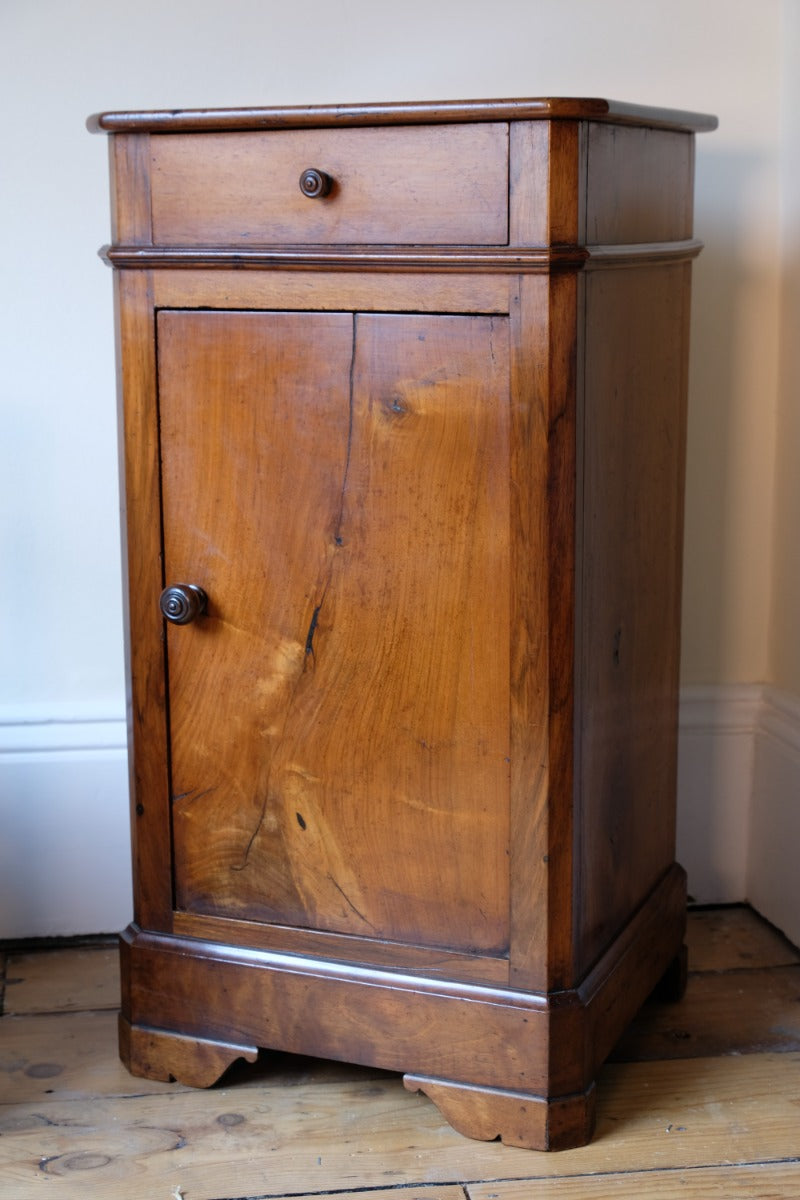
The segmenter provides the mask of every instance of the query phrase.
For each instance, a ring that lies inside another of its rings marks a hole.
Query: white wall
[[[683,671],[686,684],[726,685],[765,680],[769,669],[776,424],[779,415],[778,338],[781,295],[780,184],[781,22],[794,0],[605,0],[409,0],[392,5],[371,0],[142,0],[5,0],[0,9],[0,93],[4,114],[2,214],[5,309],[1,326],[0,531],[0,810],[5,858],[0,858],[0,936],[118,927],[129,918],[124,850],[127,827],[122,740],[123,693],[111,279],[95,252],[108,235],[106,139],[85,133],[84,117],[99,109],[546,95],[595,95],[717,112],[721,129],[698,139],[697,230],[707,247],[696,268],[690,408]],[[74,834],[61,850],[70,867],[43,912],[31,856],[37,827],[53,863],[65,828]],[[86,892],[104,899],[87,917]],[[110,861],[112,882],[98,883]]]
[[[770,677],[782,687],[800,696],[800,538],[797,533],[800,510],[800,336],[800,68],[800,4],[795,0],[785,6],[782,42],[784,61],[782,76],[780,201],[781,275],[780,367],[773,560],[773,604],[770,626]]]
[[[768,713],[757,747],[751,810],[747,892],[753,903],[800,944],[800,873],[797,869],[797,852],[800,845],[800,537],[797,530],[800,511],[800,77],[800,4],[792,0],[783,6],[780,207],[781,290],[778,405],[772,543],[772,600],[769,624],[769,663],[767,677],[781,688],[778,704]]]

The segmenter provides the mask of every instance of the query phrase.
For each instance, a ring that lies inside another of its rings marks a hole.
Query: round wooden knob
[[[198,586],[189,584],[179,584],[166,588],[161,594],[159,604],[162,615],[173,624],[182,625],[192,622],[196,617],[205,613],[207,606],[207,596],[204,590]]]
[[[309,198],[322,198],[330,193],[334,180],[327,174],[314,168],[308,168],[300,175],[299,186],[304,195]]]

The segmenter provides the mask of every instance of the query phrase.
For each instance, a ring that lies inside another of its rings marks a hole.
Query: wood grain
[[[590,244],[615,244],[674,241],[691,238],[693,223],[694,141],[672,131],[618,127],[592,122],[587,125],[585,241]]]
[[[175,1085],[135,1080],[118,1064],[113,1012],[57,1011],[80,996],[81,980],[108,975],[105,947],[79,948],[22,955],[32,1015],[0,1019],[0,1192],[25,1200],[50,1190],[66,1200],[149,1200],[182,1187],[188,1200],[336,1193],[354,1197],[374,1188],[388,1200],[462,1200],[464,1187],[471,1200],[521,1200],[535,1194],[569,1200],[615,1195],[669,1200],[688,1195],[704,1200],[795,1200],[800,1183],[796,1114],[800,1087],[800,1056],[796,1051],[764,1053],[765,1034],[792,1012],[791,984],[783,995],[784,1011],[766,1009],[758,994],[765,977],[796,980],[800,957],[749,909],[690,912],[688,938],[697,961],[715,966],[691,977],[684,1031],[701,1043],[715,1024],[725,1032],[715,1043],[704,1040],[704,1056],[691,1060],[617,1063],[601,1072],[598,1088],[599,1137],[591,1147],[549,1156],[464,1140],[448,1128],[430,1101],[404,1093],[400,1079],[367,1069],[274,1054],[226,1078],[222,1087],[200,1094]],[[653,1046],[672,1058],[674,1048],[660,1036],[662,1008],[650,1004],[642,1013],[653,1029],[650,1043],[641,1028],[633,1052],[648,1055]],[[723,966],[720,949],[732,960]],[[84,1001],[95,1002],[90,987]]]
[[[405,1093],[399,1080],[373,1081],[315,1088],[218,1090],[116,1100],[63,1102],[0,1107],[0,1172],[13,1188],[14,1200],[29,1200],[58,1179],[58,1197],[116,1196],[144,1200],[181,1186],[191,1200],[328,1191],[332,1185],[350,1189],[494,1179],[540,1180],[623,1171],[647,1171],[654,1196],[658,1171],[668,1168],[667,1186],[675,1169],[794,1159],[797,1153],[797,1106],[800,1101],[800,1056],[786,1054],[607,1067],[602,1073],[598,1090],[598,1136],[590,1146],[554,1155],[536,1155],[497,1143],[467,1142],[447,1127],[430,1101]]]
[[[258,1057],[258,1046],[180,1035],[134,1026],[120,1013],[119,1024],[119,1045],[120,1057],[132,1075],[167,1082],[178,1080],[193,1088],[207,1088],[213,1085],[231,1068],[243,1061],[253,1065]]]
[[[741,971],[729,976],[724,991],[716,974],[691,975],[685,996],[680,1004],[650,1004],[636,1018],[614,1050],[613,1059],[618,1061],[712,1056],[729,1053],[741,1054],[780,1050],[800,1051],[800,965],[788,967],[766,968]]]
[[[674,857],[679,652],[689,266],[593,273],[586,278],[586,327],[584,353],[584,399],[582,412],[583,498],[581,512],[581,615],[577,630],[581,707],[577,735],[580,778],[581,844],[578,956],[579,969],[589,963]]]
[[[7,960],[3,1014],[15,1016],[64,1011],[115,1009],[119,1007],[119,957],[116,945],[99,948],[57,949],[28,953],[10,953]]]
[[[425,276],[418,273],[399,273],[388,270],[373,273],[340,275],[324,271],[293,272],[277,269],[267,271],[215,270],[184,271],[164,269],[153,275],[154,303],[163,308],[192,308],[299,309],[335,311],[422,312],[505,314],[509,311],[509,293],[517,285],[514,278],[485,275],[447,275]]]
[[[786,1163],[766,1163],[756,1166],[701,1167],[689,1171],[677,1170],[655,1176],[646,1171],[617,1172],[595,1176],[532,1182],[528,1181],[498,1182],[468,1186],[467,1193],[469,1200],[530,1200],[532,1187],[536,1186],[536,1195],[544,1200],[607,1200],[610,1196],[640,1200],[644,1196],[661,1200],[725,1200],[794,1200],[800,1192],[800,1161]]]
[[[145,133],[133,134],[123,134],[109,142],[110,168],[114,184],[111,190],[112,199],[111,226],[113,239],[123,244],[152,245],[152,226],[150,197],[150,136]]]
[[[546,246],[549,240],[550,195],[549,144],[552,127],[551,123],[536,121],[514,121],[510,126],[509,147],[510,201],[509,241],[512,246]]]
[[[433,102],[402,102],[298,106],[274,108],[204,109],[101,113],[88,117],[87,126],[92,132],[113,132],[147,130],[168,132],[333,126],[352,127],[367,125],[455,123],[492,120],[609,120],[617,124],[643,125],[651,128],[666,127],[690,132],[716,129],[718,120],[711,115],[595,98],[538,98],[452,100]]]
[[[548,599],[548,680],[549,702],[548,725],[549,794],[548,801],[547,901],[549,932],[547,988],[557,990],[582,976],[576,962],[575,931],[578,919],[574,906],[580,903],[576,885],[577,870],[576,847],[583,835],[575,799],[575,718],[576,714],[575,657],[577,610],[577,505],[579,500],[577,406],[579,329],[577,319],[579,287],[575,274],[567,273],[553,277],[548,296],[547,491]]]
[[[547,561],[549,552],[548,456],[551,415],[548,352],[550,332],[548,282],[543,279],[521,278],[512,305],[512,392],[518,402],[512,406],[511,506],[511,621],[514,632],[510,652],[511,823],[515,833],[510,846],[509,877],[525,883],[510,890],[511,942],[509,960],[510,981],[515,986],[546,990],[548,977],[550,911],[546,901],[549,863],[550,761],[548,738],[550,703],[549,673],[552,648],[549,636],[550,609],[547,571],[535,567]]]
[[[272,131],[263,133],[180,135],[151,138],[153,225],[154,239],[162,245],[383,243],[504,245],[508,238],[508,126],[503,122],[451,127]],[[300,174],[312,166],[333,177],[333,189],[327,198],[310,200],[299,189]]]
[[[488,1091],[417,1075],[404,1075],[404,1086],[412,1092],[421,1091],[432,1100],[451,1126],[466,1137],[486,1141],[500,1140],[504,1145],[537,1150],[560,1150],[588,1142],[594,1130],[595,1118],[595,1084],[591,1084],[587,1092],[551,1101],[528,1094],[505,1090]]]
[[[463,1116],[465,1087],[478,1087],[481,1137],[503,1124],[520,1095],[564,1113],[681,947],[685,879],[673,860],[679,575],[688,292],[691,133],[714,123],[692,115],[584,99],[102,116],[91,123],[128,138],[116,157],[117,235],[132,239],[105,252],[118,275],[128,506],[136,922],[123,938],[123,1050],[136,1070],[207,1082],[237,1053],[267,1044],[394,1067],[443,1085]],[[156,602],[164,583],[203,586],[209,611],[187,627],[163,627]],[[333,180],[324,199],[302,196],[298,179],[311,166]],[[581,240],[591,227],[611,241],[592,256]],[[586,1111],[568,1133],[573,1144],[587,1135]]]
[[[410,971],[423,977],[470,981],[501,985],[508,983],[508,961],[506,955],[476,954],[340,934],[268,923],[260,923],[179,912],[174,917],[174,933],[207,941],[258,949],[269,949],[305,955],[322,954],[326,957],[363,965]]]
[[[159,372],[162,456],[166,465],[162,481],[166,578],[200,584],[209,596],[208,616],[191,627],[168,630],[172,807],[178,908],[236,916],[278,916],[302,925],[305,911],[292,868],[291,848],[301,831],[296,809],[283,811],[283,794],[273,776],[273,756],[284,735],[285,713],[304,677],[310,625],[330,570],[347,461],[353,323],[351,315],[167,313],[159,319]],[[303,353],[309,339],[317,346],[318,356]],[[289,772],[289,782],[301,783],[304,775]],[[316,445],[320,422],[327,432]]]
[[[154,316],[150,276],[145,272],[121,272],[115,275],[115,299],[118,335],[118,393],[120,409],[120,469],[125,515],[122,526],[124,587],[123,592],[127,691],[126,700],[131,801],[131,825],[135,919],[169,929],[173,905],[171,871],[163,622],[155,599],[164,585],[160,519],[159,449]]]
[[[72,1012],[67,1016],[65,1011],[27,1016],[5,1016],[0,1023],[0,1103],[22,1104],[44,1101],[49,1097],[68,1101],[80,1097],[117,1096],[164,1091],[167,1085],[154,1081],[134,1080],[115,1054],[117,1031],[117,1011]]]
[[[123,938],[123,974],[130,979],[123,1012],[141,1026],[195,1037],[317,1055],[469,1083],[480,1087],[507,1088],[542,1096],[548,1085],[548,1030],[550,1015],[543,998],[514,991],[421,977],[286,954],[229,949],[223,956],[215,945],[128,931]],[[239,997],[235,1014],[207,1000],[214,995]],[[553,1084],[556,1089],[567,1073],[563,1065]],[[583,1059],[573,1069],[582,1079]]]
[[[167,313],[159,319],[161,430],[167,576],[199,583],[211,596],[208,620],[169,632],[173,810],[179,906],[191,910],[476,951],[503,950],[508,937],[503,868],[508,841],[507,647],[508,461],[508,382],[502,376],[504,325],[489,318]],[[234,528],[226,518],[231,509],[242,515]],[[236,708],[218,702],[235,694]]]
[[[147,1094],[162,1095],[189,1090],[186,1084],[133,1076],[121,1063],[117,1050],[117,1011],[63,1012],[4,1018],[0,1023],[0,1104],[22,1104],[85,1099],[139,1097]],[[264,1052],[256,1063],[239,1062],[224,1075],[224,1086],[239,1089],[268,1087],[280,1088],[331,1086],[382,1078],[384,1073],[375,1069],[288,1054]]]
[[[776,967],[800,963],[800,952],[777,930],[769,926],[749,907],[743,905],[734,907],[692,910],[687,929],[687,942],[689,949],[689,965],[691,971],[726,971],[738,968]]]

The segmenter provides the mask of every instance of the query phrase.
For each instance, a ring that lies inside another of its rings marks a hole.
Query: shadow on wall
[[[762,449],[771,448],[773,389],[771,381],[777,350],[772,308],[776,298],[773,265],[760,251],[747,219],[747,194],[768,165],[765,155],[722,154],[701,148],[698,154],[695,230],[706,246],[694,267],[688,425],[682,664],[685,681],[721,681],[739,676],[730,655],[747,653],[741,642],[766,646],[769,591],[769,522],[771,481],[759,477]],[[765,386],[757,395],[752,383],[759,375]]]

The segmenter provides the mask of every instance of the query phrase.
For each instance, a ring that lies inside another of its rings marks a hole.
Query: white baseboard
[[[800,870],[798,866],[800,847],[800,699],[768,688],[764,692],[756,747],[750,825],[747,896],[754,907],[785,933],[793,943],[800,946]]]
[[[800,872],[797,867],[797,854],[800,847],[800,700],[767,685],[727,685],[681,690],[678,808],[678,857],[688,871],[690,894],[701,903],[748,901],[795,943],[800,942]]]
[[[0,711],[0,939],[107,932],[123,928],[131,919],[127,758],[124,720],[114,714],[32,710],[22,716]],[[800,700],[761,685],[684,688],[681,695],[678,803],[678,858],[688,870],[690,895],[700,903],[749,901],[794,941],[800,943],[800,874],[796,863],[800,837]]]
[[[0,723],[0,938],[60,936],[121,930],[130,920],[132,914],[126,737],[125,721],[112,715],[79,714],[71,720],[64,711],[49,714],[32,709]]]
[[[747,686],[688,687],[681,690],[679,734],[677,858],[687,870],[689,894],[697,903],[723,903],[744,901],[747,891],[748,829],[755,760],[755,742],[761,703],[760,689]]]

